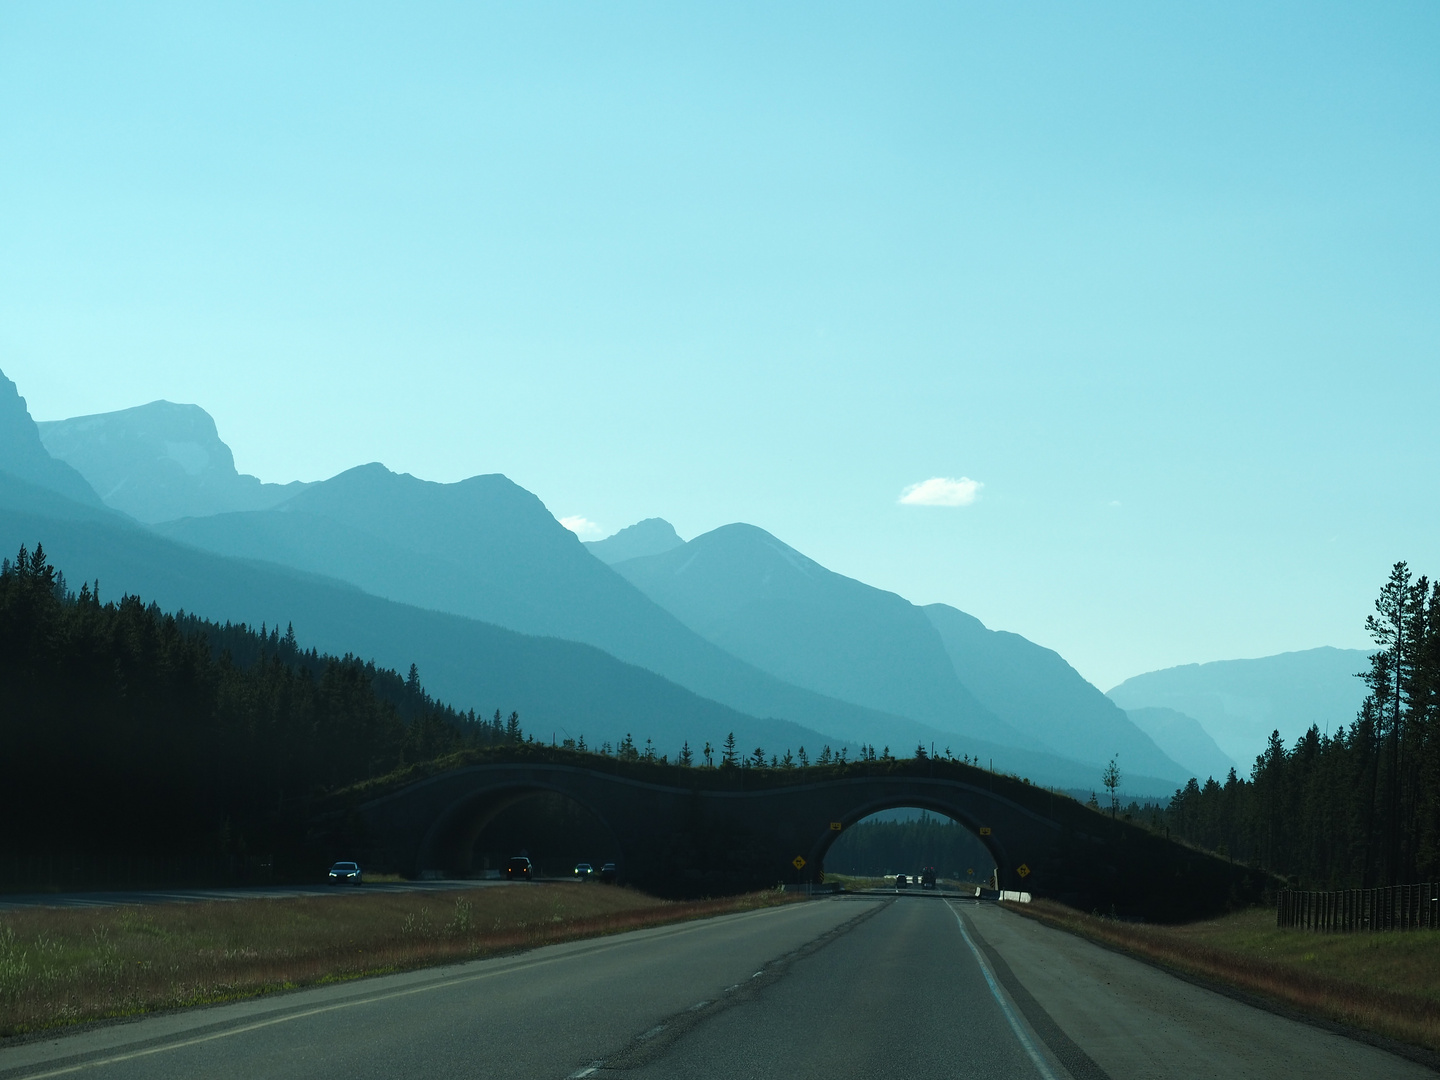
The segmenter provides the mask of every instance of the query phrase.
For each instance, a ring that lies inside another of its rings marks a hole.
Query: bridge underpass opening
[[[993,884],[997,860],[976,833],[955,818],[921,807],[896,807],[872,813],[841,830],[822,858],[826,880],[852,879],[893,881],[897,874],[904,874],[913,879],[927,867],[934,867],[939,879],[959,885],[981,886]]]
[[[590,863],[597,872],[606,862],[621,862],[621,849],[613,833],[600,816],[579,802],[554,791],[538,791],[521,796],[492,815],[478,832],[471,855],[471,865],[479,872],[502,870],[511,857],[523,855],[531,859],[534,875],[541,877],[569,877],[578,863]]]
[[[597,812],[578,800],[549,788],[520,786],[488,791],[454,806],[440,819],[423,846],[421,873],[463,878],[492,876],[502,872],[510,858],[523,855],[531,860],[533,874],[538,877],[570,877],[577,863],[590,862],[597,871],[606,862],[622,864],[622,847],[613,830]]]

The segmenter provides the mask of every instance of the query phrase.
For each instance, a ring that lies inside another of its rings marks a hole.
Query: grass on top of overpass
[[[227,1001],[306,986],[458,961],[639,928],[786,903],[797,898],[774,892],[692,902],[667,902],[624,888],[566,883],[419,893],[383,893],[86,909],[35,908],[9,912],[0,918],[0,1036],[10,1036],[75,1023]]]
[[[1295,1011],[1440,1052],[1440,1046],[1440,930],[1382,932],[1330,933],[1276,927],[1273,908],[1252,908],[1215,919],[1174,926],[1136,924],[1084,913],[1039,899],[1030,905],[1007,905],[1011,910],[1168,968],[1272,1000]]]

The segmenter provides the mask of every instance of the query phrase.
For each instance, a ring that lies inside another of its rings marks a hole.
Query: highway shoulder
[[[1103,1071],[1114,1078],[1265,1080],[1279,1075],[1406,1078],[1435,1077],[1431,1068],[1318,1026],[1269,1012],[995,905],[958,905],[981,948],[994,961],[1000,981],[1018,985],[1017,1004],[1040,1010]]]

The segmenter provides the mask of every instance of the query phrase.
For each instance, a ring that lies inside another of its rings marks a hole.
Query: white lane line
[[[994,998],[997,1002],[1018,1040],[1044,1080],[1058,1080],[1035,1046],[1000,989],[986,961],[968,933],[959,912],[946,900],[956,918],[962,937],[974,956]]]
[[[518,963],[502,968],[428,983],[418,986],[381,994],[372,994],[263,1020],[193,1038],[102,1058],[93,1059],[37,1073],[20,1074],[26,1080],[44,1080],[198,1045],[352,1007],[380,1002],[484,980],[612,950],[634,942],[621,939],[572,952],[525,963]],[[717,924],[702,918],[689,923],[653,928],[662,931],[648,938],[671,937],[695,932]],[[741,913],[733,918],[733,922],[747,921],[758,915],[800,909],[777,907]]]
[[[38,1080],[70,1074],[93,1068],[120,1063],[165,1052],[198,1045],[356,1006],[381,1002],[486,979],[558,962],[558,957],[495,971],[430,983],[421,986],[339,1002],[268,1019],[189,1039],[104,1058],[82,1062],[44,1072],[24,1074],[25,1080]]]

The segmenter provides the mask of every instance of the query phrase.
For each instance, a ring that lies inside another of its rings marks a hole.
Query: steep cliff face
[[[27,482],[59,493],[70,499],[89,505],[99,505],[100,501],[95,492],[80,473],[69,465],[52,457],[43,444],[36,424],[30,414],[25,400],[19,393],[16,384],[0,372],[0,470]]]
[[[39,436],[50,454],[78,470],[107,504],[147,523],[272,507],[296,494],[305,484],[264,484],[254,476],[238,473],[230,447],[221,440],[213,418],[200,406],[157,401],[134,408],[38,424]]]

